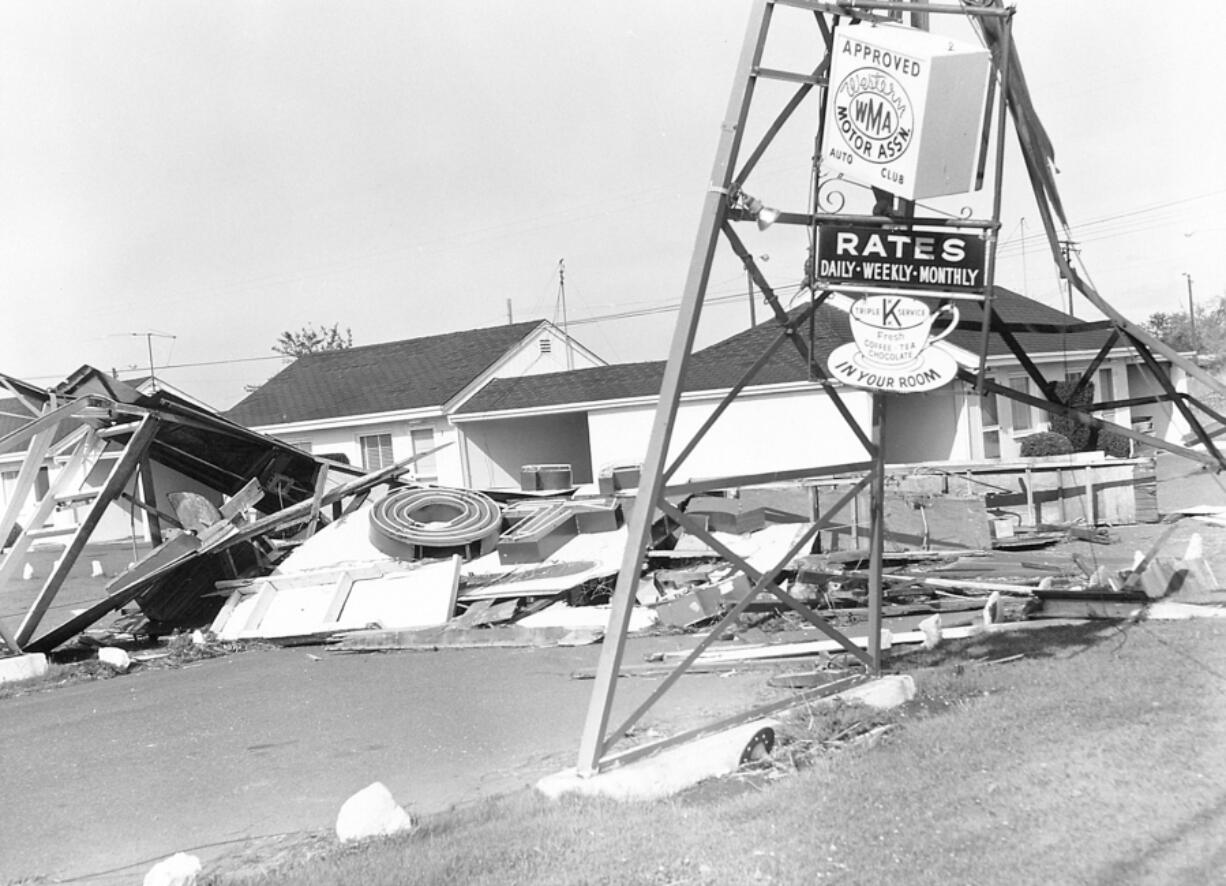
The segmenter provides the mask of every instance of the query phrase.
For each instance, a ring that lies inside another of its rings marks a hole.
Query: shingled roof
[[[1084,322],[1061,311],[1002,287],[997,286],[994,290],[996,296],[993,311],[1008,323],[1051,324],[1057,325]],[[1099,331],[1068,333],[1014,333],[1018,343],[1030,355],[1048,354],[1091,350],[1096,351],[1105,343],[1111,333]],[[979,332],[958,328],[946,340],[973,353],[978,353],[981,338]],[[959,302],[962,321],[981,321],[983,317],[982,304],[975,302]],[[1003,339],[994,335],[988,338],[988,356],[1006,356],[1012,353]]]
[[[660,361],[608,366],[492,381],[457,410],[458,415],[537,408],[658,395],[665,364]],[[776,323],[766,322],[692,354],[684,386],[685,391],[722,390],[735,385],[780,332]],[[1077,322],[1073,317],[999,286],[994,310],[1007,322],[1058,324]],[[1030,355],[1099,349],[1110,333],[1099,331],[1064,334],[1019,333],[1016,338]],[[830,306],[819,307],[814,324],[814,353],[823,366],[833,348],[852,339],[847,314]],[[791,343],[784,343],[754,378],[753,386],[807,381],[809,377],[808,368]],[[977,353],[981,333],[957,329],[947,338],[950,343]],[[982,307],[976,302],[958,302],[964,321],[982,320]],[[994,356],[1011,354],[1000,336],[989,336],[989,354]],[[809,326],[806,322],[799,328],[803,337],[808,338]]]
[[[492,381],[457,410],[458,414],[511,410],[652,396],[659,393],[665,362],[623,364]],[[692,354],[683,388],[687,391],[719,390],[735,385],[779,334],[779,327],[771,321],[749,329]],[[792,344],[784,343],[775,352],[771,361],[756,374],[754,384],[759,385],[803,381],[809,378],[807,367]],[[824,360],[833,348],[851,338],[846,315],[834,308],[822,307],[814,327],[814,349],[819,359]],[[807,339],[808,323],[800,331]]]
[[[20,400],[14,398],[2,398],[0,402],[0,438],[26,425],[34,417]]]
[[[541,321],[530,321],[301,356],[224,414],[229,420],[250,427],[443,406],[541,325]]]

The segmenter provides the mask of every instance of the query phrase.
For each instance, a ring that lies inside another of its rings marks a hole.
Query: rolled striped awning
[[[467,556],[475,556],[492,549],[501,530],[502,514],[498,505],[484,494],[465,489],[431,488],[400,490],[387,495],[373,506],[370,512],[370,540],[381,552],[403,559],[416,559],[433,556],[445,556],[460,550]]]

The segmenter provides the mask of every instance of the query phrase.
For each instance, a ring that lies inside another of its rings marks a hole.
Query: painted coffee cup
[[[916,363],[925,348],[947,336],[956,326],[960,316],[956,306],[948,304],[934,311],[917,299],[893,295],[871,295],[859,299],[851,308],[851,329],[860,355],[867,362],[885,368],[900,369]],[[931,334],[931,328],[936,319],[944,314],[950,315],[950,323],[937,334]]]

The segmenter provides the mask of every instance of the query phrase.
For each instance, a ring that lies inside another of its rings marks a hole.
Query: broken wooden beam
[[[385,630],[355,631],[342,635],[332,649],[339,652],[408,651],[435,651],[445,649],[512,647],[539,647],[589,645],[599,641],[603,635],[603,629],[557,627],[529,628],[514,624],[496,627],[470,628],[443,627],[412,630]]]

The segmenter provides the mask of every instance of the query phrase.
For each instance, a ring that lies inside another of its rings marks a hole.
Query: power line
[[[1149,205],[1135,209],[1111,214],[1070,225],[1070,229],[1078,235],[1080,242],[1089,242],[1148,230],[1156,226],[1155,222],[1145,222],[1140,218],[1190,203],[1201,201],[1226,192],[1226,189],[1218,189],[1193,196]],[[998,247],[998,257],[1008,257],[1022,253],[1028,245],[1046,243],[1047,237],[1043,231],[1016,240],[1012,239]],[[1173,215],[1166,221],[1173,222],[1178,217]]]
[[[1142,217],[1225,193],[1226,189],[1218,189],[1193,196],[1149,205],[1100,217],[1070,226],[1080,234],[1079,244],[1142,232],[1153,228],[1164,220],[1144,222]],[[681,304],[677,301],[640,308],[569,320],[569,325],[576,326],[638,318],[677,311]],[[150,368],[170,370],[230,365],[285,359],[279,355],[199,361],[162,365]],[[998,256],[1003,258],[1018,255],[1024,257],[1028,244],[1046,243],[1046,233],[1041,232],[1013,239],[1012,235],[998,250]],[[743,299],[744,292],[737,290],[707,296],[703,303],[709,305],[732,303]],[[28,376],[29,381],[60,380],[61,375]],[[799,280],[776,287],[782,291],[800,284]],[[244,285],[245,281],[239,281],[224,288]]]
[[[271,356],[235,358],[223,360],[190,362],[186,363],[158,365],[154,368],[162,370],[179,369],[236,364],[275,360],[284,360],[285,358],[279,355]],[[23,380],[30,381],[61,380],[65,377],[61,374],[56,375],[48,375],[26,376]]]
[[[677,301],[640,309],[569,320],[569,326],[585,325],[679,311],[681,302]],[[208,361],[199,361],[158,365],[152,368],[159,370],[172,370],[249,363],[273,360],[284,361],[284,357],[280,355],[247,357]],[[712,305],[736,302],[744,298],[744,293],[739,292],[709,295],[704,301],[704,305]],[[26,381],[62,380],[62,375],[25,376]],[[799,285],[800,280],[776,288],[781,291]]]

